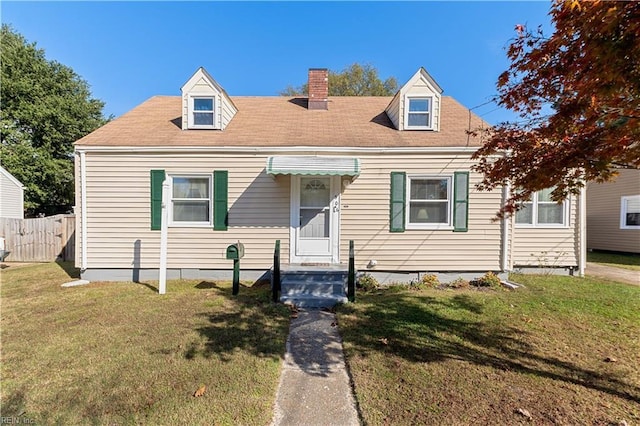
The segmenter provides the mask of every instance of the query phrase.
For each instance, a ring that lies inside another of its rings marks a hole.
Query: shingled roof
[[[269,97],[231,97],[239,111],[225,130],[181,130],[181,98],[177,96],[155,96],[125,114],[77,141],[76,146],[133,147],[165,147],[169,146],[198,147],[315,147],[472,147],[481,145],[479,138],[469,136],[466,132],[488,124],[450,97],[442,97],[440,131],[399,131],[394,128],[384,111],[392,97],[329,97],[329,110],[307,110],[307,98]]]

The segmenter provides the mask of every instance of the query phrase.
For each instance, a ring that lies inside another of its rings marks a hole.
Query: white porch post
[[[162,185],[161,224],[160,260],[159,271],[159,294],[165,294],[166,292],[167,252],[168,232],[168,211],[169,189],[169,184],[168,179],[165,178]]]
[[[509,254],[510,240],[509,242],[510,235],[510,231],[509,227],[511,218],[511,216],[503,217],[502,222],[502,244],[501,251],[502,263],[501,268],[503,272],[508,272],[510,268],[509,258]],[[502,199],[502,207],[504,205],[511,194],[511,184],[507,183],[503,188]]]
[[[580,189],[579,200],[579,238],[578,236],[579,244],[579,277],[585,277],[587,247],[586,237],[587,233],[586,212],[586,181],[582,180],[583,185]]]

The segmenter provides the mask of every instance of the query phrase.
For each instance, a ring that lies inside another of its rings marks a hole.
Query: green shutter
[[[213,230],[227,230],[228,220],[228,171],[214,171],[214,203],[213,212],[214,216],[213,220],[214,224]]]
[[[468,232],[468,212],[469,178],[469,172],[454,172],[454,205],[453,214],[454,232]]]
[[[162,206],[162,185],[165,179],[165,170],[150,170],[150,174],[151,182],[150,186],[151,192],[151,230],[161,230]]]
[[[405,228],[405,208],[406,186],[406,173],[402,172],[391,172],[390,178],[391,182],[390,195],[390,219],[389,228],[390,232],[404,232]]]

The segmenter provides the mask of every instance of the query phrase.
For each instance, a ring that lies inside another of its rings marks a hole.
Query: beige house
[[[587,186],[587,249],[635,253],[640,253],[640,170],[630,169],[619,170],[619,174],[615,181],[603,183],[590,182]]]
[[[551,203],[546,192],[538,193],[517,217],[500,221],[493,220],[510,188],[483,193],[474,189],[482,176],[471,170],[472,156],[481,143],[467,131],[487,124],[444,92],[422,67],[393,97],[327,97],[327,69],[309,69],[309,97],[231,97],[202,67],[182,86],[182,96],[156,96],[76,142],[77,263],[85,279],[104,280],[158,277],[161,240],[162,182],[169,186],[166,208],[168,277],[228,277],[232,264],[225,256],[227,245],[241,240],[246,251],[241,263],[243,279],[267,274],[272,266],[275,240],[281,240],[281,256],[284,264],[347,265],[349,241],[354,240],[357,270],[373,272],[381,281],[415,277],[427,271],[449,276],[552,266],[565,273],[583,272],[584,245],[581,201],[577,196],[559,204]]]

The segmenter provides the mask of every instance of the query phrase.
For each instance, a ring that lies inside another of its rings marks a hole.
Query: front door
[[[292,238],[291,263],[338,263],[339,201],[339,190],[340,178],[336,176],[292,176],[292,203],[291,216]]]

